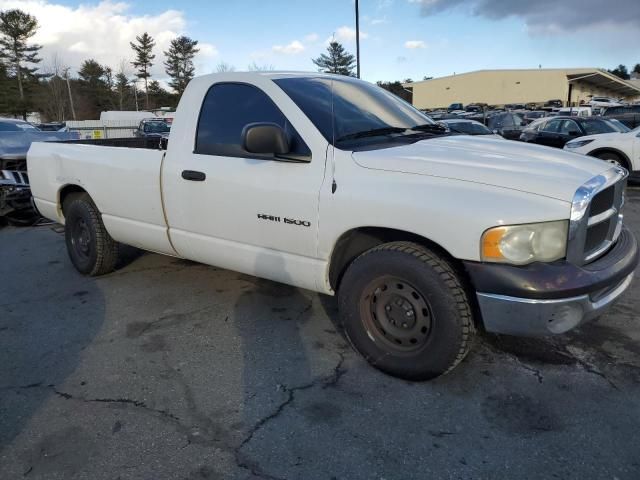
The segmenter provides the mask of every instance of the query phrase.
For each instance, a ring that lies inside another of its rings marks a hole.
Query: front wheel
[[[63,210],[65,218],[65,238],[68,254],[75,268],[81,273],[92,276],[102,275],[114,271],[118,257],[118,245],[105,229],[100,213],[89,195],[85,193],[71,194],[64,202]]]
[[[467,354],[475,333],[470,302],[460,280],[449,262],[442,256],[420,245],[407,242],[393,242],[376,247],[364,253],[351,264],[343,277],[338,293],[341,316],[346,335],[353,346],[367,361],[380,370],[398,377],[414,380],[427,380],[446,373],[455,367]]]

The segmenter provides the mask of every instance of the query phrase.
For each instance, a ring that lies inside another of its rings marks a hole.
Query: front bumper
[[[548,264],[538,263],[522,267],[474,262],[464,262],[477,294],[477,298],[485,329],[489,332],[525,336],[536,336],[563,333],[599,315],[619,297],[629,286],[640,257],[637,241],[631,232],[624,227],[618,241],[608,253],[590,264],[579,267],[564,261]]]

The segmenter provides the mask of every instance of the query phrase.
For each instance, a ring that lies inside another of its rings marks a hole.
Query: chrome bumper
[[[538,336],[563,333],[598,316],[618,298],[630,286],[633,276],[632,272],[617,284],[603,291],[567,298],[547,300],[539,299],[531,299],[484,293],[477,293],[478,302],[484,322],[485,328],[488,332],[522,336]]]

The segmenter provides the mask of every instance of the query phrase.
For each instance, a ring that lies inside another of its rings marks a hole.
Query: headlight
[[[575,148],[579,148],[584,146],[594,141],[592,140],[594,139],[588,139],[586,140],[582,140],[572,141],[565,144],[565,148],[570,148],[568,149]]]
[[[510,226],[494,227],[484,232],[481,242],[481,257],[482,261],[522,265],[537,261],[549,262],[563,258],[566,254],[568,227],[568,220]]]

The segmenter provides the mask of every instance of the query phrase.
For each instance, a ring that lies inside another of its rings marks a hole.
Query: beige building
[[[513,103],[536,103],[541,104],[552,99],[559,99],[567,106],[575,106],[589,101],[592,96],[603,96],[623,99],[629,101],[640,99],[640,86],[625,81],[603,70],[594,68],[577,68],[573,69],[531,69],[509,70],[482,70],[404,84],[405,88],[413,91],[413,105],[421,109],[431,109],[448,106],[453,103],[462,103],[466,105],[474,103],[484,103],[497,106]]]

